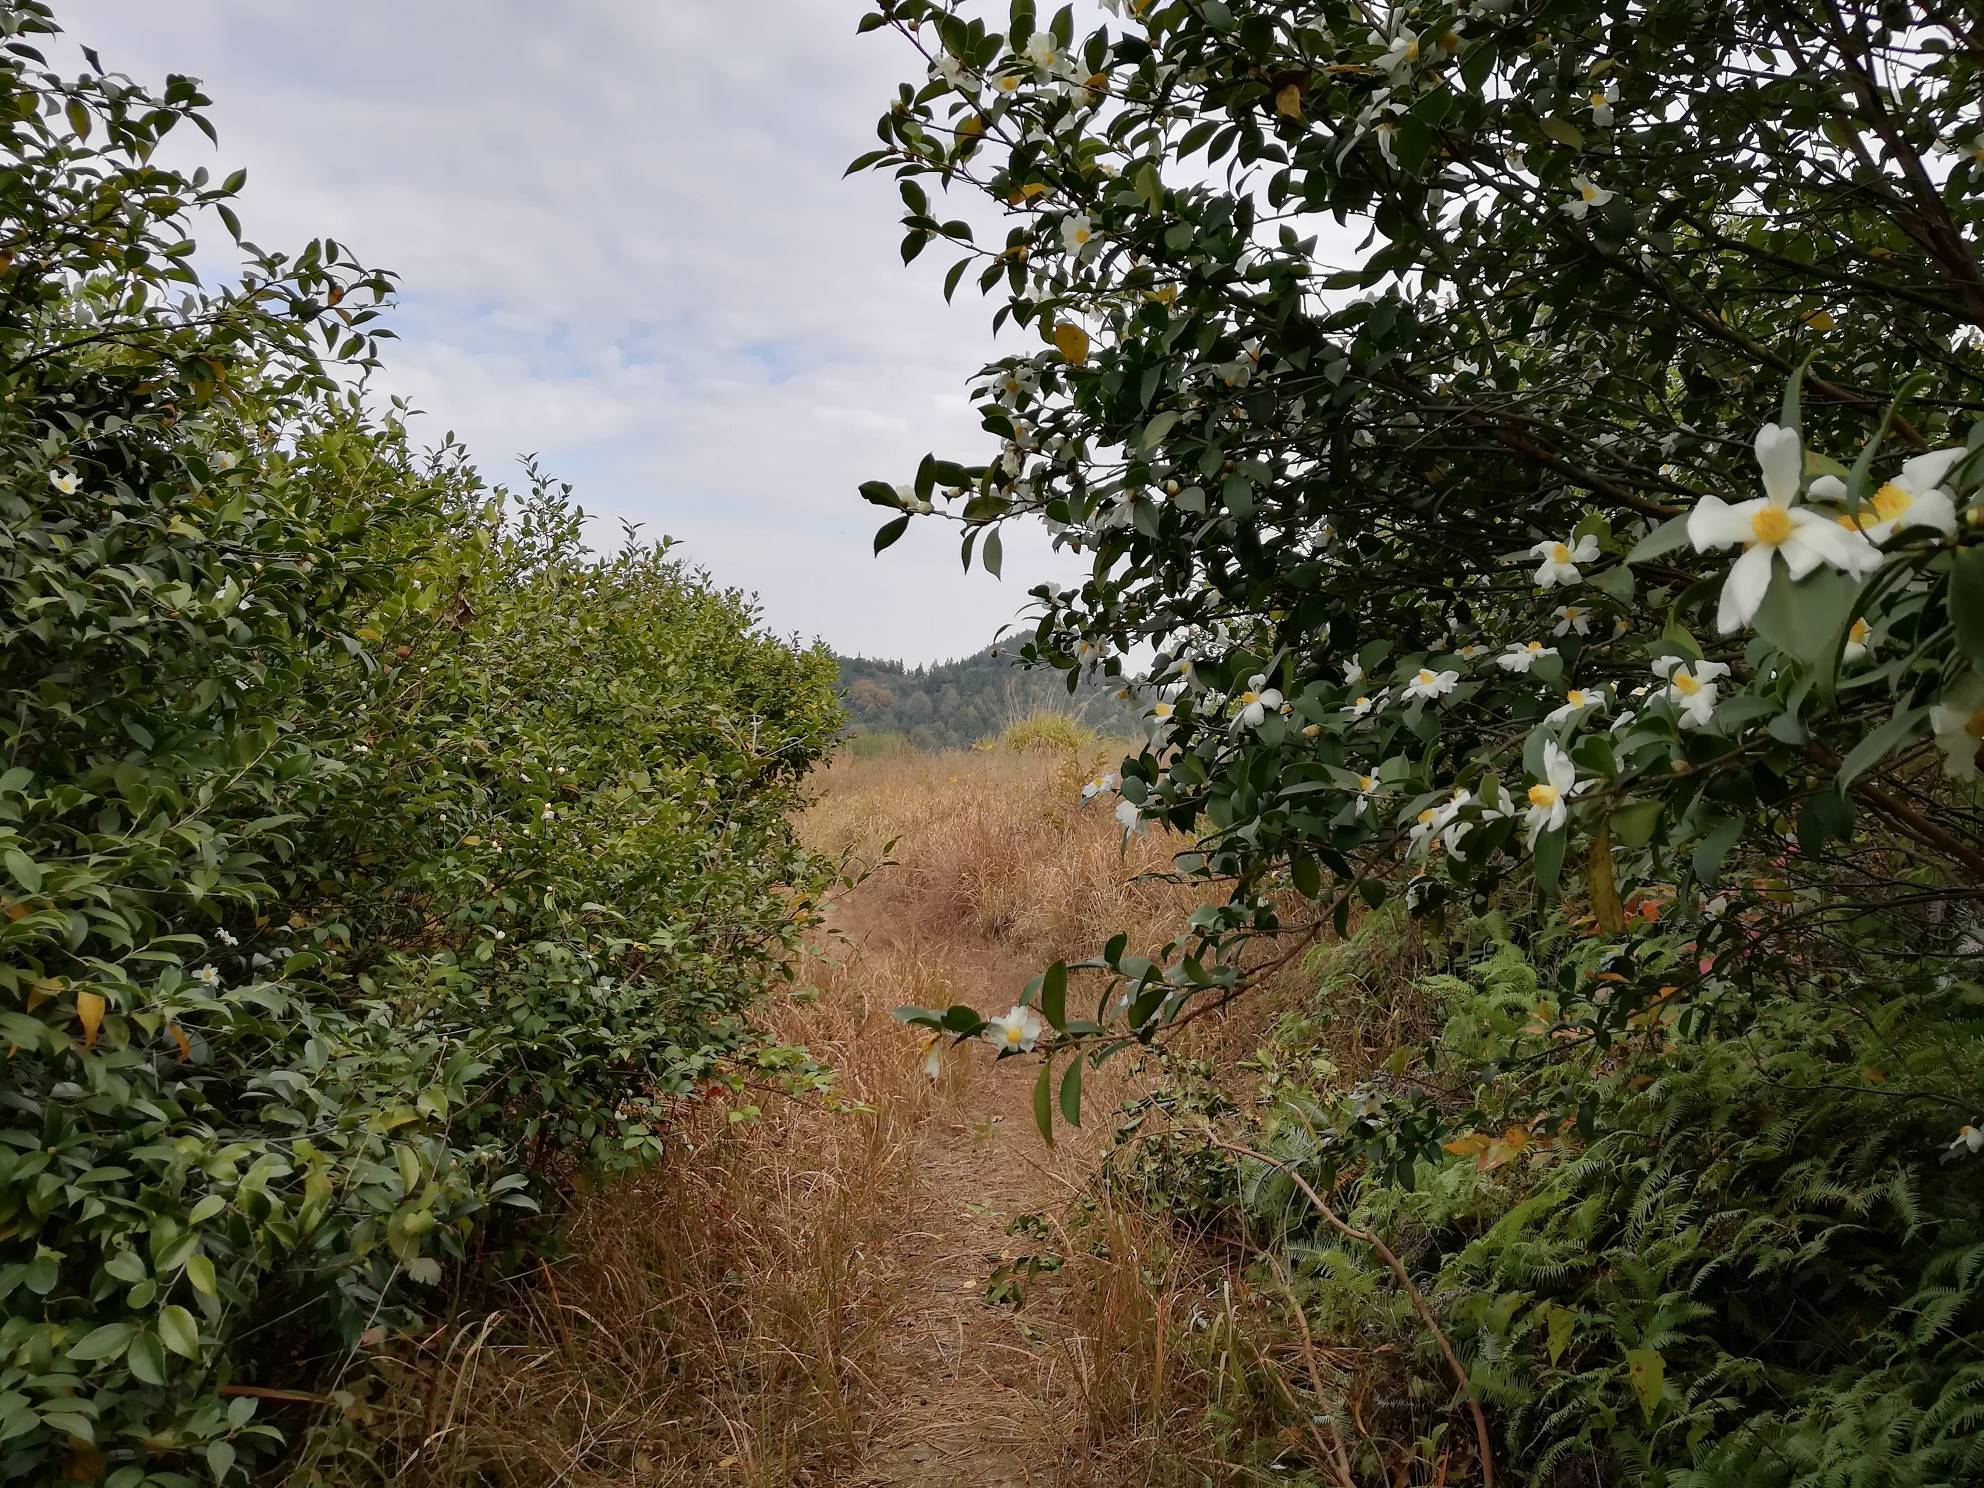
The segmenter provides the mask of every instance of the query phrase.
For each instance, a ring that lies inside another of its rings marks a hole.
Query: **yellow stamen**
[[[1701,684],[1686,668],[1679,668],[1670,676],[1670,684],[1678,691],[1687,696],[1692,696],[1699,691]]]
[[[1427,808],[1418,815],[1417,821],[1421,824],[1429,824],[1435,819],[1435,811],[1431,808]]]
[[[1862,618],[1854,620],[1849,632],[1849,640],[1854,643],[1865,644],[1870,629],[1866,620]]]
[[[1556,804],[1559,798],[1559,792],[1553,787],[1546,784],[1540,784],[1528,788],[1527,797],[1532,806],[1547,808]]]
[[[1575,707],[1582,707],[1587,705],[1587,695],[1582,689],[1570,689],[1566,695],[1566,699],[1569,704]]]
[[[1774,505],[1767,505],[1753,515],[1751,525],[1756,541],[1767,546],[1775,547],[1785,542],[1793,529],[1787,510]]]
[[[1560,542],[1553,545],[1551,552],[1552,561],[1559,564],[1569,563],[1571,556],[1571,549],[1565,544]]]
[[[1239,697],[1238,701],[1244,705],[1251,705],[1259,700],[1259,694],[1253,691],[1248,691],[1242,693]]]
[[[1598,189],[1594,184],[1588,182],[1579,189],[1583,200],[1588,203],[1595,201]]]
[[[1360,790],[1367,792],[1374,788],[1375,782],[1375,778],[1368,775],[1361,775],[1358,777]]]
[[[1436,680],[1434,674],[1429,670],[1423,669],[1418,672],[1415,680],[1420,686],[1429,685]]]

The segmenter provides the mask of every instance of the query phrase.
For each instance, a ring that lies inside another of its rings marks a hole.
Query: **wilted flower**
[[[1119,801],[1114,813],[1116,820],[1126,835],[1142,835],[1145,829],[1138,806],[1127,799]]]
[[[1949,1144],[1948,1151],[1961,1151],[1973,1155],[1984,1150],[1984,1128],[1977,1124],[1967,1123],[1962,1126]]]

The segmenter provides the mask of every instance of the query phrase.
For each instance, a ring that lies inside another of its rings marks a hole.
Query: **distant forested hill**
[[[1103,733],[1123,734],[1134,729],[1137,713],[1108,687],[1085,685],[1069,695],[1063,675],[1047,669],[1023,670],[995,646],[968,657],[924,667],[907,667],[898,661],[838,656],[840,683],[849,710],[848,735],[853,738],[896,735],[919,749],[960,748],[994,737],[1010,723],[1040,711],[1065,712]]]

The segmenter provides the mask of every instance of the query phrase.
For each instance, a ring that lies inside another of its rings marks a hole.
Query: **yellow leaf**
[[[1474,1156],[1484,1153],[1491,1144],[1492,1139],[1482,1132],[1469,1132],[1443,1144],[1443,1150],[1455,1156]]]
[[[84,1045],[87,1050],[94,1047],[105,1012],[106,1004],[102,995],[88,991],[79,991],[76,996],[77,1015],[84,1029]]]
[[[1802,323],[1812,329],[1820,331],[1828,331],[1835,328],[1836,323],[1833,317],[1825,309],[1817,309],[1802,317]]]
[[[179,1057],[182,1062],[189,1061],[192,1053],[189,1039],[177,1023],[169,1024],[167,1030],[177,1044],[179,1051]]]
[[[1302,91],[1299,84],[1290,82],[1278,91],[1275,98],[1277,112],[1285,117],[1299,121],[1303,118],[1302,103]]]
[[[1608,817],[1600,826],[1591,843],[1588,860],[1587,875],[1589,898],[1599,928],[1607,934],[1618,934],[1624,931],[1624,912],[1617,889],[1612,858]]]
[[[1069,364],[1077,366],[1084,365],[1089,357],[1090,338],[1079,326],[1065,322],[1057,326],[1054,333],[1055,345]]]

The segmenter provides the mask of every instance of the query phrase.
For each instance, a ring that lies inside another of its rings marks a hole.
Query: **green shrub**
[[[417,456],[398,417],[372,415],[334,379],[369,365],[388,281],[321,241],[292,258],[253,251],[238,289],[204,292],[187,266],[195,210],[221,215],[234,188],[152,164],[158,141],[206,102],[184,78],[156,94],[101,75],[70,83],[33,71],[27,40],[54,33],[44,6],[9,2],[0,23],[17,47],[0,57],[6,263],[0,284],[0,680],[0,1398],[0,1474],[10,1483],[105,1477],[120,1488],[238,1478],[278,1435],[239,1386],[295,1387],[367,1330],[408,1325],[447,1265],[509,1241],[496,1221],[552,1202],[569,1175],[654,1160],[668,1100],[755,1066],[806,1080],[803,1055],[757,1045],[746,1015],[801,925],[820,870],[794,843],[785,815],[838,725],[831,660],[764,635],[748,602],[635,540],[609,559],[586,553],[569,493],[535,476],[520,501],[484,490],[455,449]]]

